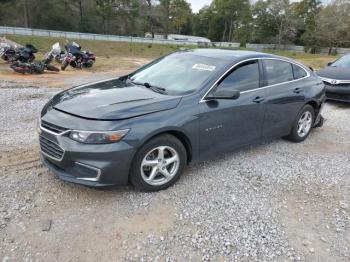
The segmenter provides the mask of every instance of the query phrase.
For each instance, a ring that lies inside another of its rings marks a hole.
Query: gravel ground
[[[0,260],[5,261],[197,261],[205,260],[216,261],[350,261],[350,106],[334,103],[327,103],[323,114],[327,120],[323,128],[315,129],[305,143],[295,144],[282,140],[277,140],[246,148],[220,156],[213,160],[189,167],[179,182],[168,190],[156,193],[139,193],[130,188],[97,190],[71,184],[60,181],[40,163],[35,130],[40,108],[59,89],[31,88],[0,88]]]

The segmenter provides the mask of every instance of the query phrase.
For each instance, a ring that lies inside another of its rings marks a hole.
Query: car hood
[[[71,89],[58,94],[53,99],[50,106],[55,109],[69,114],[89,119],[104,120],[119,120],[171,109],[176,107],[182,98],[178,96],[171,96],[160,94],[141,86],[127,84],[119,79],[114,79],[105,81],[88,84]]]
[[[329,66],[317,72],[317,76],[318,75],[321,77],[338,80],[350,80],[350,70],[349,68],[335,67]]]

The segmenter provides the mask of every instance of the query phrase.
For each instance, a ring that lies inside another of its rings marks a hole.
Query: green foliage
[[[187,0],[0,0],[0,25],[72,31],[133,36],[140,36],[160,34],[183,34],[207,37],[213,41],[239,42],[241,47],[245,47],[247,43],[261,43],[276,44],[281,46],[291,44],[304,45],[307,52],[315,53],[325,46],[330,48],[330,54],[335,50],[331,47],[350,47],[350,0],[334,0],[328,5],[321,4],[321,0],[260,0],[256,1],[242,0],[212,0],[211,4],[202,8],[198,13],[194,14]]]
[[[330,47],[329,52],[330,54],[334,52],[333,47],[345,47],[350,46],[350,2],[347,0],[336,0],[321,10],[317,16],[316,24],[317,32],[316,38],[320,45]]]

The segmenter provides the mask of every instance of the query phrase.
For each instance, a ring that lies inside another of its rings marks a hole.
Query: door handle
[[[262,97],[258,96],[252,101],[255,103],[260,103],[264,101],[265,99]]]
[[[297,94],[301,93],[303,90],[300,88],[295,88],[293,92]]]

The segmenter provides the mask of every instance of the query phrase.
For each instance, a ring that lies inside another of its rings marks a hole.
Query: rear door
[[[266,109],[265,120],[263,128],[263,138],[272,138],[284,136],[290,133],[292,123],[305,102],[305,92],[302,79],[308,75],[305,70],[298,66],[286,61],[275,59],[263,59],[264,79],[264,83],[266,86]]]
[[[226,88],[240,91],[240,96],[237,100],[225,99],[219,99],[207,101],[205,99],[200,104],[200,154],[204,158],[217,152],[221,152],[239,147],[243,145],[253,143],[261,138],[265,107],[264,101],[265,97],[265,90],[261,88],[261,82],[262,66],[258,60],[251,60],[241,64],[228,73],[224,79],[217,84],[217,89]]]

